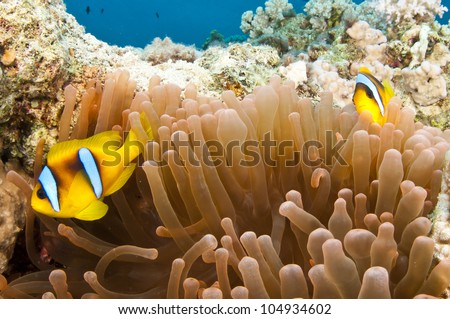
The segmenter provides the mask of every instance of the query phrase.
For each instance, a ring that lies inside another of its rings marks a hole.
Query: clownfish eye
[[[47,197],[47,196],[45,192],[42,188],[41,188],[37,190],[37,197],[40,199],[46,199]]]

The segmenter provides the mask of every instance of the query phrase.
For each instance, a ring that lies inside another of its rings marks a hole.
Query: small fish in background
[[[100,13],[103,14],[104,12],[104,8],[101,8],[101,9]]]
[[[160,17],[159,13],[157,12],[155,12],[156,18],[159,19]]]
[[[58,143],[51,148],[47,157],[47,165],[43,167],[31,197],[31,206],[36,212],[58,218],[75,218],[88,221],[100,219],[107,213],[108,206],[103,202],[103,198],[119,190],[127,181],[134,171],[136,164],[131,162],[141,153],[141,149],[136,145],[137,139],[135,132],[130,131],[124,143],[120,146],[122,139],[120,133],[116,131],[107,131],[82,140],[70,140]],[[152,140],[151,128],[146,131]]]
[[[91,10],[89,5],[88,7],[87,5],[86,9],[86,13],[89,14]]]
[[[356,110],[360,113],[364,110],[368,110],[372,115],[373,121],[379,123],[380,125],[384,125],[386,118],[387,105],[390,99],[394,96],[394,92],[388,80],[384,80],[382,83],[372,75],[369,69],[365,67],[361,67],[357,76],[355,91],[353,97],[353,101],[356,107]]]

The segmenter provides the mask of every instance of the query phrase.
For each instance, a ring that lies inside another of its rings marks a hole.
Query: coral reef
[[[194,83],[202,94],[213,94],[225,88],[234,88],[238,91],[247,92],[257,85],[267,81],[268,77],[275,72],[279,58],[276,52],[266,47],[236,46],[221,50],[214,47],[204,53],[202,59],[193,63],[198,54],[193,47],[188,47],[174,43],[168,38],[162,40],[156,39],[143,50],[129,47],[121,48],[107,44],[86,33],[73,17],[65,12],[65,8],[61,1],[53,1],[48,7],[40,1],[35,0],[24,3],[17,1],[0,2],[2,17],[0,24],[0,54],[2,55],[0,97],[0,123],[9,123],[0,125],[0,134],[2,141],[2,155],[6,158],[20,158],[27,172],[32,170],[34,153],[38,140],[44,136],[47,146],[53,145],[57,137],[58,119],[64,104],[62,87],[69,82],[80,89],[92,79],[103,78],[106,73],[120,67],[127,68],[137,83],[137,87],[142,90],[146,88],[148,78],[157,74],[163,82],[171,82],[183,87],[190,83]],[[221,63],[227,59],[237,63],[226,66]],[[252,59],[257,65],[246,62],[247,57]]]
[[[56,141],[59,116],[64,105],[62,87],[69,82],[81,89],[90,79],[103,78],[105,74],[121,67],[127,68],[136,81],[139,89],[145,89],[148,78],[156,74],[165,82],[171,82],[183,87],[192,82],[202,94],[217,95],[224,88],[234,89],[239,95],[250,92],[255,86],[264,82],[274,73],[288,74],[286,70],[279,70],[279,58],[264,46],[232,46],[222,49],[212,48],[200,53],[191,48],[172,43],[167,39],[148,46],[146,50],[128,47],[124,48],[109,45],[84,32],[72,16],[66,13],[61,0],[46,2],[35,0],[25,2],[13,0],[0,3],[0,124],[0,132],[3,158],[20,159],[26,170],[31,171],[34,149],[39,139],[45,137],[48,147]],[[439,1],[433,1],[427,14],[414,15],[416,25],[400,28],[396,31],[387,27],[386,16],[375,15],[366,1],[359,6],[348,0],[309,1],[304,12],[295,16],[288,1],[267,1],[265,9],[259,9],[257,14],[246,13],[245,31],[252,33],[250,43],[274,46],[279,55],[289,54],[291,62],[305,61],[307,82],[299,81],[298,92],[315,99],[321,90],[335,91],[333,81],[320,80],[315,60],[322,60],[329,64],[333,73],[324,76],[344,84],[344,93],[336,95],[336,106],[344,107],[349,101],[350,89],[359,66],[366,64],[379,79],[390,79],[398,96],[402,98],[404,104],[417,110],[418,119],[441,128],[449,127],[450,98],[443,93],[450,83],[448,74],[450,35],[449,27],[433,22],[431,17],[441,12]],[[417,72],[424,61],[440,66],[441,72],[431,80],[439,84],[440,90],[433,89],[432,99],[426,99],[427,107],[423,108],[415,87],[408,78],[408,71]],[[388,42],[374,43],[361,37],[362,32],[368,32],[382,39],[386,37]],[[167,50],[158,51],[157,45],[168,44]],[[229,50],[248,51],[249,54],[236,54]],[[223,61],[230,61],[229,67],[221,66]],[[300,63],[290,68],[296,69],[304,64]],[[426,8],[426,4],[419,1],[421,7]],[[246,60],[250,56],[254,66]]]
[[[106,199],[110,211],[102,220],[87,223],[70,220],[58,220],[27,211],[27,250],[32,261],[39,271],[8,282],[0,276],[0,295],[5,298],[79,298],[213,298],[281,298],[385,298],[442,297],[445,289],[450,283],[450,262],[447,258],[433,265],[434,241],[427,236],[433,226],[426,217],[437,203],[445,154],[450,148],[449,132],[414,122],[414,113],[395,97],[389,102],[387,122],[383,127],[371,121],[371,113],[358,114],[351,108],[333,109],[331,93],[322,93],[320,102],[314,107],[310,99],[296,96],[293,81],[282,82],[280,76],[272,76],[269,85],[262,85],[239,101],[233,91],[224,91],[219,99],[198,94],[194,84],[183,89],[173,84],[162,84],[157,76],[149,80],[148,90],[131,96],[135,83],[124,70],[107,76],[104,88],[93,82],[83,96],[82,113],[72,131],[68,125],[61,126],[60,136],[83,137],[109,129],[134,131],[145,148],[139,167],[124,188]],[[40,258],[34,238],[34,225],[39,225],[43,246],[55,262],[49,263]],[[12,170],[6,178],[19,186],[29,198],[31,186]],[[150,141],[143,128],[140,113],[151,126],[155,139]],[[43,149],[41,144],[35,161],[39,169]],[[73,98],[77,92],[66,92]]]
[[[255,30],[250,40],[251,43],[264,43],[274,46],[280,52],[288,52],[292,62],[296,62],[295,53],[301,52],[299,60],[306,62],[308,82],[301,86],[298,91],[312,97],[316,96],[318,91],[327,90],[337,93],[336,83],[343,87],[343,92],[336,96],[337,106],[343,107],[350,102],[349,96],[355,77],[360,66],[367,66],[377,78],[390,80],[396,93],[402,100],[404,104],[416,110],[418,118],[422,121],[443,128],[449,128],[450,108],[450,98],[447,93],[450,78],[448,70],[449,60],[450,30],[447,25],[441,25],[434,20],[436,15],[440,15],[447,10],[439,1],[410,1],[378,0],[366,1],[358,5],[349,0],[331,0],[323,1],[311,0],[305,6],[305,14],[286,17],[281,22],[266,19],[265,34],[259,26],[263,23],[256,23]],[[251,33],[253,25],[247,23],[244,32]],[[279,50],[280,43],[288,43],[289,49]],[[248,13],[243,15],[243,24],[248,17]],[[308,54],[308,59],[304,59],[304,53]],[[381,15],[377,10],[384,11]],[[431,73],[427,71],[430,65]],[[326,63],[327,67],[321,68]]]
[[[211,79],[207,71],[195,64],[177,60],[177,55],[172,56],[172,61],[151,66],[147,59],[156,63],[156,54],[151,58],[151,46],[145,51],[131,47],[121,48],[109,45],[86,33],[70,14],[65,11],[65,6],[61,0],[45,1],[34,0],[26,1],[11,0],[0,2],[0,123],[1,155],[5,158],[21,159],[25,168],[30,171],[33,164],[34,152],[38,140],[43,137],[47,140],[46,145],[52,145],[57,137],[58,120],[63,106],[63,85],[70,82],[81,89],[92,79],[103,78],[106,73],[125,66],[136,80],[138,89],[146,88],[149,77],[156,74],[164,81],[168,80],[179,85],[184,86],[191,82],[195,83],[203,93],[208,93],[207,88]],[[183,48],[181,58],[186,59],[186,54],[191,54],[191,59],[196,58],[193,48]],[[167,44],[169,40],[162,41]]]
[[[450,266],[448,259],[448,158],[443,172],[442,166],[449,143],[450,103],[449,94],[450,26],[434,22],[434,17],[444,11],[440,1],[375,0],[357,5],[349,0],[309,0],[304,13],[296,15],[287,0],[268,0],[265,7],[243,15],[242,29],[251,36],[248,43],[209,48],[202,52],[158,38],[145,49],[112,47],[86,33],[66,11],[61,0],[0,1],[0,139],[2,160],[19,159],[24,169],[37,175],[46,149],[58,140],[86,137],[108,129],[141,130],[135,112],[144,112],[155,133],[155,141],[142,140],[148,149],[140,160],[142,165],[122,190],[106,200],[111,211],[100,221],[90,223],[51,219],[24,208],[21,195],[0,189],[0,201],[13,204],[0,215],[0,232],[10,231],[0,245],[6,247],[0,261],[0,271],[4,270],[26,210],[25,240],[29,258],[38,271],[17,279],[0,277],[0,297],[172,297],[317,297],[403,298],[424,295],[448,297]],[[368,66],[377,78],[391,80],[397,97],[389,104],[387,125],[371,124],[369,114],[355,114],[352,103],[355,76],[360,66]],[[10,170],[6,179],[18,185],[28,199],[32,182]],[[64,93],[63,88],[69,82],[83,93]],[[387,16],[374,13],[373,6],[385,5]],[[344,284],[336,274],[346,273],[351,280]],[[438,203],[432,216],[433,224],[426,217]],[[117,68],[129,70],[108,75]],[[426,237],[433,226],[432,240]],[[249,162],[256,157],[265,161]],[[275,73],[287,79],[284,83]]]

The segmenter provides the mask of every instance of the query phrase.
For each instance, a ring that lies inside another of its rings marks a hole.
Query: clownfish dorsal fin
[[[372,74],[370,70],[366,67],[365,66],[361,66],[359,69],[359,72],[362,73]]]
[[[95,154],[104,153],[104,147],[109,147],[110,150],[115,150],[119,148],[121,144],[122,139],[119,132],[115,131],[106,131],[81,140],[76,139],[72,140],[69,140],[55,144],[50,150],[47,158],[47,162],[50,166],[56,163],[59,163],[67,159],[71,159],[75,156],[78,156],[78,150],[84,147],[88,149]]]

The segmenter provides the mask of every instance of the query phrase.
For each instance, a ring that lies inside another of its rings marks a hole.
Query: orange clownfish
[[[47,164],[43,167],[31,197],[31,206],[35,211],[52,217],[63,218],[76,218],[82,220],[94,220],[102,218],[108,210],[108,206],[103,202],[103,198],[119,190],[131,176],[137,164],[131,163],[141,152],[141,148],[136,145],[137,138],[132,129],[121,147],[122,138],[120,133],[116,131],[107,131],[82,140],[70,140],[58,143],[51,148],[47,157]],[[149,131],[149,138],[152,138],[151,131]]]
[[[379,123],[380,125],[384,125],[386,118],[387,105],[389,101],[393,96],[394,92],[387,79],[382,83],[372,75],[369,69],[365,67],[361,67],[357,76],[355,91],[353,97],[353,101],[356,107],[356,110],[360,113],[364,110],[368,110],[372,115],[373,121]]]

